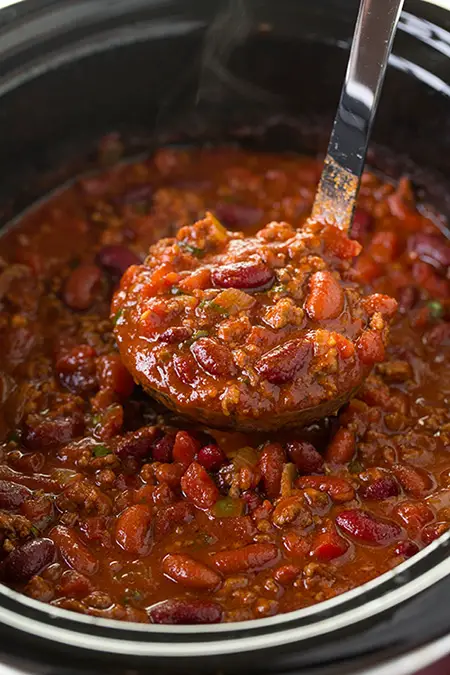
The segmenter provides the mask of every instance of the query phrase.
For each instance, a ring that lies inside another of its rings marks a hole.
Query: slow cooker
[[[246,146],[318,152],[325,145],[346,65],[347,54],[357,10],[356,0],[278,0],[56,0],[22,0],[0,10],[0,217],[2,226],[35,201],[79,172],[95,168],[92,149],[100,134],[120,130],[130,156],[149,150],[162,142],[237,139]],[[417,672],[450,653],[450,536],[449,532],[412,559],[371,582],[334,599],[297,612],[249,622],[200,627],[144,626],[90,618],[42,604],[0,586],[0,672],[57,674],[100,673],[231,673],[404,674]],[[373,137],[369,163],[392,176],[406,168],[424,195],[446,214],[450,215],[450,13],[444,8],[419,0],[407,0],[400,22]],[[442,659],[436,673],[448,672],[449,662]]]

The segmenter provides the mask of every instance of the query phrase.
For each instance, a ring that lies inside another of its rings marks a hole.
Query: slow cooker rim
[[[6,587],[0,587],[0,595],[4,601],[0,608],[0,622],[18,630],[48,640],[101,653],[131,654],[135,656],[162,656],[170,651],[171,656],[183,658],[203,655],[206,641],[209,655],[227,654],[271,648],[328,634],[371,618],[375,619],[419,594],[450,575],[450,531],[409,560],[371,581],[341,595],[308,608],[268,618],[244,622],[199,626],[177,626],[125,623],[119,621],[81,615],[30,599]],[[415,576],[402,585],[403,577],[410,574]],[[346,611],[334,614],[333,609],[347,607]],[[291,623],[305,624],[286,628]],[[167,643],[160,637],[168,637]],[[147,642],[150,635],[153,642]]]
[[[392,608],[397,601],[401,603],[430,586],[429,578],[433,577],[431,585],[450,575],[450,559],[447,551],[450,540],[449,532],[412,559],[403,563],[396,568],[357,588],[342,595],[309,608],[269,618],[231,624],[220,624],[212,626],[189,626],[159,626],[144,624],[124,624],[117,621],[79,615],[64,609],[49,606],[26,597],[5,587],[0,587],[0,595],[6,603],[16,606],[17,610],[0,607],[0,623],[6,623],[10,626],[26,632],[22,619],[28,623],[31,634],[38,635],[32,628],[44,624],[48,630],[45,639],[57,641],[51,631],[62,630],[54,623],[82,626],[88,629],[100,628],[122,634],[136,634],[130,646],[133,656],[142,646],[147,648],[138,656],[166,655],[169,647],[172,656],[195,656],[204,654],[204,643],[209,634],[215,639],[219,636],[228,642],[228,650],[219,641],[216,653],[212,651],[215,642],[208,642],[209,653],[224,654],[238,651],[268,648],[294,641],[305,640],[308,636],[290,636],[294,632],[298,632],[302,627],[295,627],[286,631],[284,624],[325,614],[335,608],[345,606],[355,600],[362,601],[365,613],[378,604],[376,616]],[[122,648],[125,642],[120,635],[110,638],[102,635],[102,642],[89,648],[98,651],[124,653]],[[434,557],[438,558],[437,564],[398,588],[402,573],[416,569]],[[138,649],[139,639],[150,634],[154,640],[159,635],[167,635],[171,642],[143,643]],[[261,627],[261,635],[252,635],[238,639],[234,636],[227,638],[228,633],[246,633],[253,632]],[[383,590],[387,586],[385,594],[366,603],[363,599],[373,591]],[[266,629],[274,629],[273,635],[279,636],[277,628],[284,632],[278,642],[269,642]],[[176,635],[191,639],[196,634],[197,643],[173,642]],[[25,611],[30,610],[37,618],[23,617],[16,613],[21,608]],[[409,589],[419,580],[424,584],[423,588],[414,588],[404,597],[402,591]],[[244,639],[255,642],[262,638],[264,643],[243,647]],[[331,630],[336,630],[336,616],[330,615],[323,619],[335,624]],[[43,0],[39,4],[46,10],[55,2]],[[173,653],[180,644],[185,651],[188,646],[192,653],[185,652]],[[77,631],[67,628],[71,635],[81,635]],[[101,636],[88,634],[93,642]],[[441,94],[449,94],[449,90],[438,88]],[[385,599],[390,599],[388,606],[382,606]],[[19,617],[16,622],[5,619]],[[33,78],[40,75],[34,70]],[[237,642],[233,652],[233,639]],[[346,613],[356,611],[351,607]],[[159,652],[151,652],[160,646]],[[41,623],[47,620],[50,624]]]

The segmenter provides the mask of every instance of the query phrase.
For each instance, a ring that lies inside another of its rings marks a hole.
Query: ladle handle
[[[368,142],[384,79],[388,60],[404,0],[361,0],[344,84],[330,139],[323,172],[313,208],[312,217],[317,220],[325,220],[334,222],[343,229],[349,228],[364,166]]]

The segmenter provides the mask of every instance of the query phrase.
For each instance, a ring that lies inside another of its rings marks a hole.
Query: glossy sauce
[[[365,247],[353,265],[366,293],[392,295],[399,302],[384,363],[379,364],[355,398],[335,417],[300,431],[243,435],[196,428],[176,418],[142,393],[120,362],[109,317],[112,293],[129,265],[143,261],[150,245],[212,212],[226,227],[251,234],[271,221],[285,221],[297,228],[308,217],[321,167],[318,161],[291,156],[259,155],[228,148],[183,151],[162,150],[147,161],[115,167],[101,175],[82,179],[34,210],[1,239],[0,298],[0,510],[1,572],[4,582],[37,599],[94,616],[163,623],[201,623],[252,619],[307,606],[348,590],[399,564],[446,531],[450,522],[450,308],[450,246],[435,224],[444,221],[416,202],[407,178],[394,186],[366,172],[351,235]]]

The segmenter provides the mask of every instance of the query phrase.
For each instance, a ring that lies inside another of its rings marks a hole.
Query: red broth
[[[142,262],[152,244],[211,213],[225,226],[252,235],[273,220],[300,227],[309,215],[321,167],[318,161],[303,157],[247,153],[233,148],[180,150],[162,149],[147,161],[114,167],[102,174],[80,180],[29,213],[0,240],[0,572],[2,581],[31,597],[82,613],[123,620],[163,623],[208,623],[259,618],[311,605],[348,590],[398,565],[444,533],[450,524],[450,281],[450,245],[435,224],[437,218],[416,201],[407,177],[393,185],[365,172],[351,237],[364,246],[353,265],[354,278],[363,284],[365,293],[394,296],[400,306],[392,322],[386,356],[339,415],[303,429],[274,434],[221,432],[178,419],[142,392],[123,365],[114,340],[110,309],[112,296],[128,266]]]

